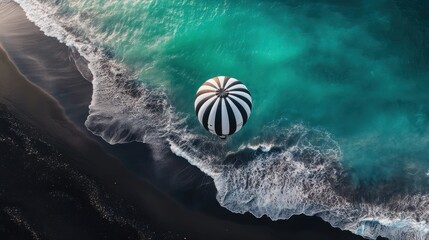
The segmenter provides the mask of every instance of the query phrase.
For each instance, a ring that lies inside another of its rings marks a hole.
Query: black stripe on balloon
[[[242,116],[243,120],[243,127],[244,125],[247,121],[248,118],[247,113],[242,105],[235,100],[236,99],[230,98],[229,98],[236,106],[240,112]]]
[[[222,88],[226,88],[225,87],[227,83],[230,78],[231,77],[225,76],[224,78],[224,82]]]
[[[207,128],[205,129],[209,130],[208,125],[208,120],[211,110],[213,106],[216,101],[212,101],[206,109],[204,113],[202,121],[204,128]]]
[[[217,87],[210,82],[206,82],[202,85],[205,86],[203,85],[212,87],[214,88],[217,89],[219,88]]]
[[[221,86],[220,81],[218,77],[214,77],[216,78],[213,78],[216,83],[217,83],[218,87],[216,88],[221,88]]]
[[[232,109],[232,108],[227,100],[225,100],[226,107],[229,119],[229,135],[234,133],[236,130],[236,121],[234,113]]]
[[[217,92],[214,90],[200,90],[202,91],[198,91],[195,97],[196,98],[203,94],[207,93],[211,93],[215,94]]]
[[[250,110],[252,109],[252,105],[251,101],[247,98],[243,96],[236,94],[235,94],[232,92],[229,93],[229,94],[241,99],[242,100],[249,106]]]
[[[217,108],[216,112],[215,121],[215,131],[217,135],[221,136],[223,135],[222,132],[222,101],[224,101],[224,98],[220,98]]]
[[[237,81],[234,82],[229,85],[227,89],[231,88],[231,87],[239,84],[243,84],[241,82],[237,80]]]
[[[214,96],[215,95],[211,95],[201,100],[197,105],[195,110],[197,117],[199,112],[199,111],[202,106],[205,102],[211,98],[213,98]],[[215,97],[214,99],[213,101],[217,99]]]
[[[236,89],[231,89],[230,92],[237,91],[245,92],[246,93],[250,95],[251,96],[250,92],[246,89],[244,88],[238,88]]]

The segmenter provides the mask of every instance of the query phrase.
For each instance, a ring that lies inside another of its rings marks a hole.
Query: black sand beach
[[[53,38],[47,37],[32,23],[28,21],[20,8],[13,2],[1,2],[0,7],[0,43],[9,54],[12,62],[2,50],[0,54],[0,179],[0,233],[1,239],[293,239],[362,239],[350,233],[334,228],[316,217],[296,216],[286,221],[272,221],[267,218],[257,219],[249,214],[241,215],[234,214],[220,207],[215,200],[215,191],[212,181],[185,160],[172,155],[161,164],[154,161],[149,147],[139,143],[112,146],[87,131],[83,124],[86,118],[92,90],[90,81],[84,78],[78,70],[71,50]]]

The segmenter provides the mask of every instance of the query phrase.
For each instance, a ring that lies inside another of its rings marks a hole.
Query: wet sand
[[[192,167],[183,159],[173,156],[165,162],[174,165],[163,168],[156,173],[151,172],[153,163],[149,148],[143,144],[134,143],[121,146],[110,146],[84,131],[83,121],[86,117],[91,93],[91,84],[81,76],[74,64],[73,59],[64,57],[69,55],[69,49],[54,39],[45,36],[31,23],[26,20],[21,10],[13,3],[1,3],[0,40],[24,75],[35,84],[28,82],[9,60],[5,54],[1,52],[0,87],[0,101],[5,104],[9,110],[42,132],[54,146],[76,157],[73,163],[78,169],[84,169],[88,176],[104,187],[109,194],[125,199],[137,209],[138,215],[142,214],[161,231],[180,232],[189,238],[208,239],[344,239],[360,238],[333,228],[319,219],[301,216],[292,218],[292,220],[272,222],[268,218],[257,219],[249,214],[243,215],[232,214],[218,205],[214,198],[215,193],[211,181],[196,169]],[[180,175],[178,183],[172,183],[172,178],[159,184],[153,174],[177,174],[184,171],[193,177],[188,181],[186,176]],[[156,189],[154,185],[176,198],[180,203]],[[195,187],[196,182],[205,181],[206,188]],[[131,219],[142,220],[135,216],[127,216]],[[150,178],[151,184],[140,177]],[[203,200],[202,206],[196,206]],[[181,191],[173,191],[176,187]],[[41,46],[37,50],[34,46]],[[48,92],[40,90],[38,86]],[[187,208],[183,207],[184,201]],[[50,97],[47,93],[56,98]]]

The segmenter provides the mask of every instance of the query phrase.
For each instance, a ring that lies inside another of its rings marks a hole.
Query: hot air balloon
[[[225,140],[227,135],[231,135],[239,131],[246,123],[251,113],[252,107],[252,100],[251,95],[246,86],[241,82],[234,78],[223,76],[219,76],[207,80],[198,90],[195,97],[195,104],[194,102],[195,111],[199,121],[207,130]]]

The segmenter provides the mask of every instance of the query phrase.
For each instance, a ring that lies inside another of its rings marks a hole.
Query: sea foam
[[[61,42],[78,51],[87,61],[93,77],[93,94],[88,117],[85,124],[89,130],[111,144],[126,143],[132,141],[136,141],[157,145],[168,145],[175,154],[186,159],[213,179],[217,190],[217,199],[222,206],[233,212],[240,213],[250,212],[257,217],[265,215],[274,220],[286,219],[296,214],[317,215],[332,225],[371,239],[381,236],[393,239],[429,239],[429,212],[429,195],[398,196],[383,203],[369,203],[351,198],[337,186],[343,177],[342,156],[341,149],[329,133],[297,123],[291,123],[286,127],[276,128],[275,122],[268,131],[276,131],[275,137],[269,141],[258,139],[233,151],[227,147],[227,143],[220,143],[213,137],[201,136],[188,130],[185,122],[170,104],[166,91],[162,88],[150,88],[143,84],[133,81],[136,76],[124,65],[95,44],[100,39],[93,39],[87,35],[82,36],[75,26],[84,25],[79,15],[64,16],[59,12],[59,6],[43,1],[15,0],[25,11],[29,20],[35,23],[48,36],[55,37]],[[97,29],[85,29],[94,32],[95,37]],[[244,160],[241,155],[249,151]]]

